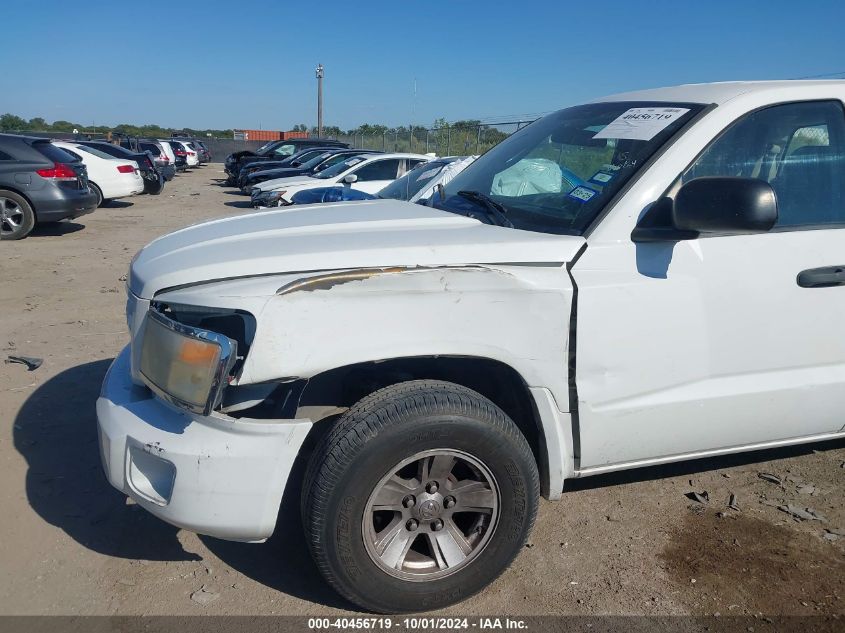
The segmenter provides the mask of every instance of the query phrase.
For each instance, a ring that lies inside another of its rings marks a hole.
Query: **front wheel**
[[[482,589],[504,571],[523,546],[533,526],[539,499],[539,479],[533,454],[520,430],[499,408],[478,393],[451,383],[435,381],[410,381],[382,389],[354,405],[320,443],[310,461],[303,490],[303,517],[307,541],[320,571],[338,592],[363,608],[386,614],[435,609],[463,600]]]

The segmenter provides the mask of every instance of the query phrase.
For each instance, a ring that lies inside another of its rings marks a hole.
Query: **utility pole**
[[[318,84],[317,105],[317,122],[318,136],[320,139],[323,135],[322,103],[323,99],[322,86],[324,74],[324,68],[322,64],[318,64],[316,71],[316,76]]]

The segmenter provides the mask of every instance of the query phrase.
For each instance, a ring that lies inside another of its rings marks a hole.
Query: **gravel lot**
[[[222,186],[220,166],[212,165],[175,178],[158,197],[143,196],[115,203],[73,223],[41,227],[25,241],[1,243],[0,351],[45,359],[33,373],[19,364],[0,364],[0,508],[0,614],[328,614],[351,610],[320,579],[305,548],[295,504],[283,507],[278,533],[266,544],[236,544],[179,531],[140,510],[107,484],[100,468],[95,427],[95,399],[110,361],[126,343],[123,277],[133,253],[156,236],[199,221],[246,212],[247,199]],[[843,501],[845,494],[845,441],[631,472],[573,482],[562,501],[542,504],[532,541],[510,569],[482,594],[448,611],[453,614],[842,614],[845,610],[845,541]],[[797,521],[776,507],[786,503],[813,510],[827,519]],[[203,587],[209,602],[203,606],[190,597]],[[708,491],[710,502],[700,503],[684,496]],[[736,494],[737,510],[727,508],[730,493]]]

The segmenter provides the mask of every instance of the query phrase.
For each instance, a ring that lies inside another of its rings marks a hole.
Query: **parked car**
[[[150,139],[141,139],[139,142],[139,151],[150,153],[157,168],[166,181],[172,180],[175,175],[176,171],[175,165],[163,143],[159,141]]]
[[[841,336],[845,298],[845,81],[778,81],[691,85],[625,93],[548,114],[489,150],[446,185],[434,208],[392,200],[274,210],[195,225],[155,240],[135,255],[129,271],[127,315],[132,341],[108,371],[97,405],[101,454],[109,481],[148,511],[177,526],[227,539],[255,541],[271,536],[283,496],[296,499],[294,463],[306,463],[300,507],[306,539],[320,571],[342,596],[368,610],[389,613],[434,609],[470,597],[498,576],[523,549],[537,513],[539,495],[560,499],[566,480],[670,462],[845,437],[845,337]],[[571,189],[562,181],[565,168],[587,183]]]
[[[224,168],[229,177],[227,181],[227,185],[235,185],[240,166],[244,162],[258,162],[284,159],[303,149],[311,147],[335,147],[348,148],[350,144],[329,139],[315,138],[298,138],[268,142],[254,152],[246,150],[233,153],[225,158]]]
[[[431,156],[407,153],[374,154],[354,155],[312,176],[296,176],[265,181],[253,187],[251,197],[253,207],[284,206],[290,204],[293,195],[302,190],[341,184],[366,193],[375,193],[419,164],[431,161]]]
[[[410,202],[428,202],[435,193],[475,160],[478,156],[453,156],[435,159],[427,163],[421,163],[404,175],[374,194],[356,190],[349,186],[336,186],[302,190],[292,196],[291,204],[309,204],[360,200],[383,199],[404,200]]]
[[[66,152],[52,144],[49,139],[5,134],[0,134],[0,240],[15,240],[24,238],[40,223],[76,218],[96,210],[97,198],[88,186],[86,166]]]
[[[306,161],[294,163],[286,167],[263,170],[257,167],[262,164],[257,162],[255,170],[245,176],[242,169],[239,181],[243,183],[240,189],[245,193],[249,193],[252,188],[263,182],[296,176],[314,176],[331,167],[351,157],[364,155],[381,154],[382,152],[375,150],[343,149],[325,149]]]
[[[129,160],[118,159],[95,148],[63,141],[53,141],[53,145],[62,149],[86,166],[88,175],[88,185],[97,197],[97,206],[101,206],[113,200],[143,193],[144,189],[144,181],[140,175],[137,163]]]
[[[183,141],[175,140],[171,140],[170,143],[175,148],[174,150],[177,156],[183,155],[186,159],[187,167],[190,168],[199,166],[199,161],[196,150],[189,146],[189,144]]]
[[[170,140],[158,139],[164,148],[174,155],[170,158],[172,160],[177,172],[182,171],[186,171],[187,167],[187,153],[181,146],[170,142]]]
[[[153,195],[160,194],[164,186],[164,179],[156,167],[152,156],[146,152],[138,153],[105,141],[74,140],[73,142],[83,146],[95,148],[114,157],[133,161],[137,163],[141,176],[144,180],[144,192]]]
[[[245,178],[249,175],[257,171],[262,171],[290,167],[298,167],[303,163],[318,155],[326,152],[330,150],[339,150],[342,148],[333,148],[313,147],[299,151],[292,155],[286,158],[278,160],[259,162],[244,162],[240,164],[236,183],[242,190]]]
[[[205,142],[195,139],[194,143],[198,150],[200,154],[200,159],[202,163],[207,163],[211,162],[212,155]]]

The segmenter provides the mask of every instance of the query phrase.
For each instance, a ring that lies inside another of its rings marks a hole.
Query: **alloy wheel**
[[[490,470],[481,461],[466,453],[445,448],[420,452],[399,463],[380,481],[371,494],[365,507],[362,530],[367,552],[375,564],[389,574],[410,581],[427,581],[451,575],[471,562],[483,551],[495,530],[499,514],[499,488]]]

